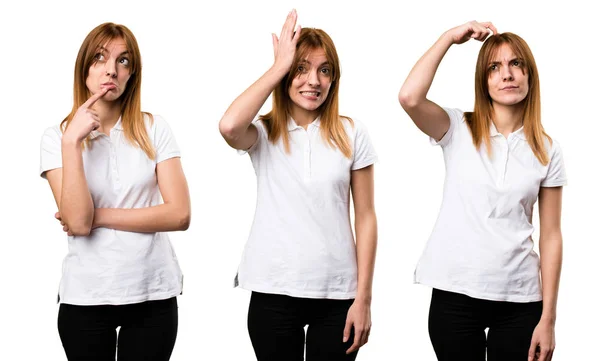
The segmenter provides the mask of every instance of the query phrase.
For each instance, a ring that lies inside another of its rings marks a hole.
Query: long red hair
[[[87,87],[86,82],[90,67],[97,61],[96,56],[100,48],[115,39],[120,38],[124,40],[129,54],[129,66],[131,74],[124,92],[120,97],[121,105],[121,121],[126,139],[143,150],[150,159],[155,159],[155,150],[147,133],[144,118],[144,113],[153,121],[152,114],[141,112],[141,90],[142,68],[140,51],[135,37],[131,31],[123,25],[111,23],[104,23],[93,29],[87,36],[80,47],[75,64],[74,77],[73,107],[70,113],[60,124],[63,131],[67,128],[79,107],[92,95]],[[88,139],[85,144],[90,144]]]
[[[537,67],[532,53],[526,42],[520,37],[515,34],[507,32],[490,36],[485,42],[480,50],[477,61],[475,77],[475,99],[474,112],[465,112],[465,119],[471,131],[474,145],[478,148],[484,143],[491,157],[490,122],[493,116],[492,100],[488,90],[488,81],[491,63],[501,45],[507,44],[523,63],[523,71],[527,73],[529,87],[527,95],[523,101],[523,129],[526,138],[537,159],[544,165],[549,164],[549,157],[544,144],[545,139],[552,140],[545,132],[541,122],[541,108],[539,78]]]
[[[313,49],[323,49],[331,69],[331,84],[328,96],[324,103],[320,106],[320,128],[323,139],[333,147],[337,147],[348,159],[352,156],[352,149],[349,138],[340,119],[345,118],[353,125],[352,119],[339,115],[338,97],[339,93],[339,81],[341,73],[339,58],[334,43],[327,33],[320,29],[310,28],[302,28],[296,47],[295,58],[290,71],[281,81],[279,85],[274,89],[272,98],[273,106],[270,112],[258,118],[266,125],[269,141],[276,143],[281,136],[286,151],[289,152],[289,135],[287,129],[287,123],[291,113],[290,111],[292,102],[288,92],[293,80],[299,73],[298,65]]]

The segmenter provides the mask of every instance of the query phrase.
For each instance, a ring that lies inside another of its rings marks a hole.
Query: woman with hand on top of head
[[[162,118],[141,111],[141,58],[136,39],[126,26],[105,22],[92,30],[81,45],[75,65],[73,109],[61,124],[47,129],[42,137],[40,175],[48,180],[59,211],[56,215],[68,234],[69,250],[63,264],[63,273],[60,285],[58,327],[62,343],[69,360],[115,360],[116,353],[118,360],[169,360],[175,343],[178,321],[176,296],[182,292],[182,273],[166,232],[187,229],[190,222],[190,202],[186,180],[181,166],[179,149],[168,125]]]
[[[303,360],[305,340],[307,360],[355,360],[359,347],[367,342],[371,326],[370,306],[377,233],[373,196],[373,164],[377,158],[365,128],[361,123],[339,115],[338,102],[340,67],[336,49],[330,37],[322,30],[296,27],[297,15],[295,10],[288,15],[279,38],[273,35],[275,59],[273,66],[231,104],[219,123],[220,132],[230,146],[250,155],[257,177],[257,205],[254,221],[236,278],[236,285],[252,291],[248,317],[249,334],[258,360]],[[274,105],[270,112],[255,119],[258,112],[272,92]],[[356,241],[355,245],[349,216],[350,191],[354,202]]]
[[[567,184],[561,149],[558,144],[545,133],[541,123],[539,76],[532,53],[524,40],[511,32],[498,34],[493,24],[473,21],[449,30],[421,57],[408,76],[399,93],[399,102],[417,126],[443,149],[446,168],[443,202],[438,219],[415,272],[415,282],[433,287],[429,318],[429,333],[438,360],[484,360],[487,354],[488,361],[523,360],[551,360],[554,347],[554,331],[557,297],[562,255],[561,214],[562,186]],[[440,107],[426,97],[435,73],[446,51],[454,44],[461,44],[473,38],[484,42],[477,60],[475,79],[475,104],[472,112]],[[533,207],[539,199],[540,229],[539,256],[534,252],[532,216]],[[485,328],[489,328],[486,341]]]

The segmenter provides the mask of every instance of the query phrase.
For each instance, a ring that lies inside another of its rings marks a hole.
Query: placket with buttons
[[[310,140],[313,126],[309,125],[307,130],[302,129],[303,134],[305,138],[303,155],[304,159],[304,182],[310,182],[311,178],[311,144]]]
[[[110,137],[106,137],[109,143],[110,155],[110,167],[113,180],[113,186],[115,191],[119,191],[121,188],[121,184],[119,175],[118,171],[117,156],[117,149],[116,149],[118,141],[118,136],[113,135],[113,129],[110,132]]]

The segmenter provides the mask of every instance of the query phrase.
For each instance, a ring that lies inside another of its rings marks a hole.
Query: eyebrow
[[[510,63],[516,60],[523,61],[523,59],[518,57],[517,57],[510,59],[508,62]],[[500,64],[503,62],[499,61],[492,61],[488,64],[491,65]]]
[[[101,46],[98,50],[102,52],[108,52],[108,49],[104,48],[106,47]],[[125,50],[125,51],[119,54],[119,56],[123,56],[123,55],[131,53],[128,51],[130,50]]]
[[[307,64],[312,65],[312,63],[306,59],[303,59],[299,61],[299,64]],[[330,65],[328,61],[326,61],[324,62],[319,66]]]

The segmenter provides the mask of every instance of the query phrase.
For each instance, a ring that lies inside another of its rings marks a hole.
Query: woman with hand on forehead
[[[370,306],[377,231],[373,197],[373,164],[377,158],[365,128],[361,123],[339,115],[338,102],[340,67],[335,47],[329,36],[322,30],[296,27],[297,15],[294,9],[288,16],[279,38],[273,35],[275,60],[271,68],[232,103],[218,124],[220,132],[230,146],[250,155],[257,177],[257,203],[254,221],[236,278],[236,285],[252,291],[248,317],[249,334],[258,360],[303,360],[305,340],[307,360],[355,360],[359,347],[367,342],[370,330]],[[272,92],[274,105],[270,112],[255,119],[260,109]],[[354,202],[356,241],[355,245],[349,216],[350,191]]]
[[[486,356],[488,361],[523,360],[551,360],[554,347],[554,331],[557,297],[562,255],[561,214],[562,186],[567,184],[561,149],[556,141],[545,133],[541,123],[539,79],[535,61],[529,47],[523,39],[512,33],[498,34],[493,24],[473,21],[446,31],[416,64],[408,76],[399,93],[399,102],[420,130],[431,137],[431,143],[442,146],[446,167],[444,195],[439,217],[415,272],[415,282],[433,287],[429,318],[429,333],[438,360],[484,360]],[[478,56],[475,77],[475,104],[472,112],[440,107],[426,97],[435,73],[446,51],[454,44],[461,44],[473,38],[484,42]],[[539,199],[540,236],[539,243],[540,257],[534,252],[532,216],[533,206]],[[489,328],[486,341],[485,328]]]
[[[190,202],[186,180],[181,166],[179,149],[168,125],[162,118],[141,111],[141,57],[135,37],[126,26],[106,23],[92,30],[85,39],[78,53],[75,69],[73,110],[60,124],[47,129],[42,137],[40,175],[48,180],[59,211],[56,216],[68,234],[68,254],[63,263],[63,273],[60,285],[58,329],[68,360],[115,360],[116,353],[118,360],[169,360],[177,334],[178,317],[176,296],[182,292],[182,274],[166,232],[187,229],[190,221]]]

